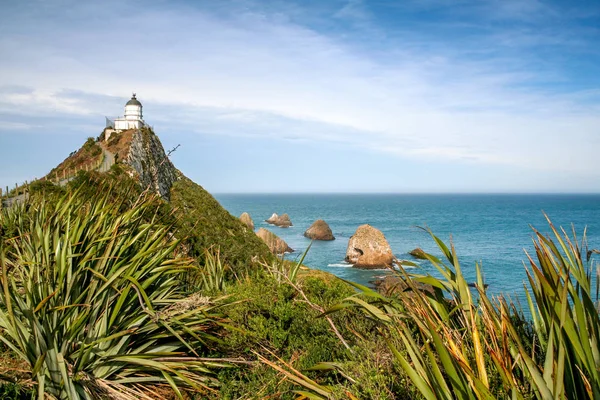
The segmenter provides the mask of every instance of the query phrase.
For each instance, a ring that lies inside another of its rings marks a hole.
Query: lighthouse
[[[123,117],[116,118],[114,121],[114,129],[117,131],[132,129],[139,129],[145,126],[145,122],[143,121],[142,106],[140,102],[136,97],[136,93],[133,93],[131,99],[125,104],[124,115]]]

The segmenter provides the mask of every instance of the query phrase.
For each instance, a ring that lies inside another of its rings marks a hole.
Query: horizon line
[[[545,192],[542,191],[538,192],[479,192],[475,191],[471,192],[418,192],[419,191],[411,192],[354,192],[350,191],[346,192],[319,192],[315,191],[297,192],[266,192],[212,192],[213,195],[582,195],[589,196],[600,195],[600,192],[555,192],[551,191]]]

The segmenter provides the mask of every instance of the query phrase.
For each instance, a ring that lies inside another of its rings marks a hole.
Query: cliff
[[[130,130],[119,133],[113,133],[110,138],[109,142],[102,145],[106,150],[115,157],[115,162],[121,162],[130,167],[127,171],[130,176],[136,179],[144,190],[150,190],[168,201],[170,198],[170,190],[177,178],[177,170],[169,159],[159,139],[153,131],[148,128],[144,128],[139,130]]]
[[[176,171],[174,166],[167,156],[161,143],[157,136],[150,131],[146,130],[136,130],[133,135],[133,139],[130,148],[130,150],[124,162],[131,166],[138,176],[139,181],[143,187],[150,188],[166,200],[170,199],[170,191],[172,186],[176,179]]]

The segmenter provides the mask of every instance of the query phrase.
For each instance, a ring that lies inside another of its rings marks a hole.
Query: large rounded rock
[[[382,232],[371,226],[366,224],[359,226],[354,235],[350,237],[348,244],[345,260],[355,267],[369,269],[385,268],[393,265],[394,256],[390,247]]]
[[[260,228],[256,233],[258,237],[262,239],[266,244],[271,251],[275,254],[282,254],[288,252],[293,252],[293,249],[289,247],[287,243],[276,235],[268,230],[264,228]]]
[[[319,219],[312,224],[304,233],[305,237],[315,240],[321,240],[328,241],[336,239],[333,235],[332,231],[327,223],[323,220]]]
[[[271,217],[264,221],[266,222],[273,225],[280,227],[286,228],[292,226],[292,223],[288,214],[287,213],[280,215],[282,216],[277,215],[279,214],[273,213]]]
[[[254,223],[250,215],[246,212],[245,212],[243,213],[242,213],[239,219],[241,220],[241,222],[245,224],[250,230],[254,230]]]

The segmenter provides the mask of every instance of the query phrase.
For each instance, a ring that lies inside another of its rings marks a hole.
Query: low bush
[[[332,321],[349,347],[344,345],[321,312],[356,292],[350,285],[326,273],[304,269],[299,272],[295,284],[278,280],[268,271],[248,277],[227,288],[232,303],[224,311],[232,327],[224,338],[225,347],[221,349],[223,355],[257,360],[258,355],[287,369],[293,368],[331,388],[332,396],[346,397],[345,393],[350,392],[359,398],[382,399],[404,399],[411,390],[404,375],[393,373],[393,358],[374,322],[362,319],[343,311],[332,316]],[[251,366],[220,371],[219,378],[222,382],[227,382],[221,389],[218,398],[246,398],[250,395],[260,394],[252,398],[295,398],[297,389],[293,383],[285,379],[281,372],[261,361]],[[287,360],[287,365],[277,360]]]

